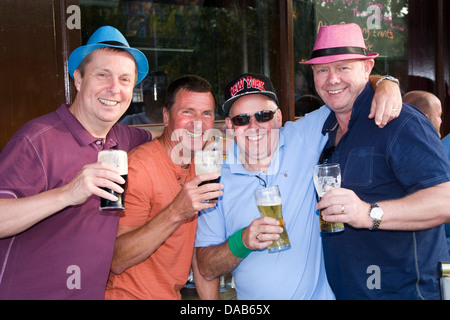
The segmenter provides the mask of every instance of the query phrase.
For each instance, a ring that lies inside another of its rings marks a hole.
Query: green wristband
[[[243,259],[247,257],[252,251],[253,250],[246,248],[242,240],[242,232],[244,228],[242,228],[228,238],[228,244],[231,252],[237,257]]]

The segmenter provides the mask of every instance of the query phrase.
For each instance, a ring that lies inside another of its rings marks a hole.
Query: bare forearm
[[[450,196],[450,181],[436,186],[418,191],[402,199],[379,202],[379,206],[383,209],[384,213],[380,229],[391,230],[421,230],[426,229],[440,225],[444,223],[450,222],[450,211],[448,207]]]
[[[197,258],[199,270],[203,277],[208,280],[211,280],[227,274],[236,268],[243,259],[237,258],[230,250],[228,245],[228,241],[216,246],[200,247],[196,248],[197,252]]]
[[[205,174],[197,176],[185,184],[169,205],[162,210],[154,217],[142,226],[134,228],[130,227],[126,230],[120,227],[116,241],[114,254],[111,271],[118,274],[122,272],[126,269],[143,261],[149,257],[183,222],[192,218],[197,215],[199,211],[211,208],[215,205],[215,202],[204,202],[212,196],[220,196],[223,192],[214,190],[223,188],[222,184],[212,184],[199,187],[199,183],[218,177],[214,174]],[[144,211],[148,208],[140,208]]]
[[[176,229],[182,222],[181,220],[175,221],[168,217],[168,209],[164,209],[151,220],[145,224],[130,231],[119,234],[116,240],[113,259],[111,269],[113,273],[119,274],[128,268],[143,261],[153,254],[159,247]],[[118,227],[120,232],[122,227]]]
[[[29,228],[44,219],[63,209],[69,205],[63,189],[62,188],[58,188],[25,198],[13,199],[0,199],[0,238],[3,238],[17,234]]]
[[[204,278],[198,270],[198,266],[196,253],[197,249],[194,249],[194,253],[192,263],[192,267],[196,289],[200,299],[205,300],[220,300],[220,278],[218,277],[212,280],[208,280]]]
[[[450,222],[450,212],[448,208],[448,199],[450,199],[450,182],[446,182],[435,186],[420,190],[403,198],[392,200],[381,201],[377,202],[383,213],[379,229],[404,231],[421,230],[428,229],[445,223]],[[356,228],[373,228],[373,222],[369,215],[370,208],[370,204],[362,200],[351,190],[343,188],[332,188],[323,196],[321,201],[317,204],[316,208],[320,210],[324,220],[330,222],[344,222]]]

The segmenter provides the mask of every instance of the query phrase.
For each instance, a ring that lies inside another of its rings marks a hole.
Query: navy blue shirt
[[[342,178],[341,186],[353,190],[361,200],[370,203],[385,200],[400,198],[419,190],[439,184],[450,180],[450,166],[438,135],[431,123],[423,114],[416,109],[404,104],[400,116],[382,129],[378,128],[373,120],[368,118],[373,92],[369,84],[355,102],[347,132],[341,139],[328,162],[340,163]],[[322,234],[322,239],[328,280],[335,294],[337,299],[440,299],[439,283],[436,275],[437,263],[449,259],[444,230],[443,226],[420,231],[372,231],[365,229],[356,229],[346,225],[345,231],[334,234]],[[337,128],[337,120],[332,112],[323,126],[323,133],[329,132],[329,145],[334,145]]]

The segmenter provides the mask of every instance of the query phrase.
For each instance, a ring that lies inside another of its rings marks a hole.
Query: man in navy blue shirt
[[[368,83],[368,78],[372,70],[377,53],[367,53],[360,27],[354,24],[321,27],[316,41],[312,59],[305,63],[312,65],[316,90],[328,107],[333,111],[324,124],[323,134],[329,133],[329,139],[321,160],[340,164],[342,173],[342,188],[336,188],[327,192],[316,208],[323,209],[324,220],[346,222],[344,232],[322,235],[327,276],[337,299],[440,299],[439,286],[436,271],[438,262],[449,260],[443,225],[448,209],[447,203],[450,196],[450,166],[436,130],[423,114],[405,104],[398,118],[392,121],[382,130],[368,120],[373,93]]]

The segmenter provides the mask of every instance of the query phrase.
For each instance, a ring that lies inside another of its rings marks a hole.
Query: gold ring
[[[341,213],[344,214],[345,208],[343,204],[341,207]]]
[[[391,109],[394,111],[395,111],[399,110],[396,108]]]

